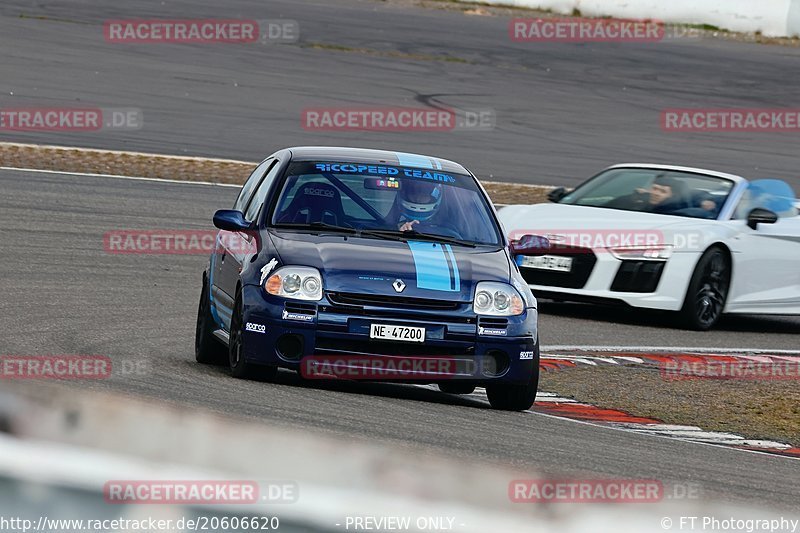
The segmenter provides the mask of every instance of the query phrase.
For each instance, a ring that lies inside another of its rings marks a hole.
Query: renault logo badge
[[[393,283],[392,285],[396,292],[401,293],[405,289],[406,285],[401,279],[396,279]]]

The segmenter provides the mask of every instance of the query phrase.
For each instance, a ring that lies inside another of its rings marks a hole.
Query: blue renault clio
[[[216,247],[203,278],[196,333],[196,358],[199,363],[228,363],[233,377],[271,379],[282,368],[303,372],[314,358],[337,358],[331,377],[437,384],[444,393],[469,394],[478,386],[485,387],[492,408],[508,410],[527,410],[537,397],[539,355],[537,303],[511,257],[516,253],[536,254],[542,243],[528,241],[525,249],[510,247],[490,201],[475,176],[458,163],[422,155],[353,148],[305,147],[280,150],[263,161],[246,181],[232,209],[218,211],[213,218],[218,231]]]

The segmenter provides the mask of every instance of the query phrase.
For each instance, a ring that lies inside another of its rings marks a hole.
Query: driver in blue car
[[[441,212],[440,208],[442,203],[442,185],[414,180],[404,180],[398,193],[394,211],[397,217],[397,226],[400,231],[425,231],[415,226],[442,225],[435,220],[442,217],[436,215]]]

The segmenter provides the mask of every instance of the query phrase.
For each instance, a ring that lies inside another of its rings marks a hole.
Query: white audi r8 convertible
[[[723,313],[800,315],[800,219],[796,197],[788,183],[773,179],[749,181],[741,176],[685,167],[644,164],[625,164],[608,168],[570,192],[560,187],[549,194],[552,204],[512,205],[500,210],[499,218],[514,243],[539,246],[535,255],[517,255],[514,260],[537,297],[560,300],[626,304],[633,307],[677,311],[687,327],[704,331],[714,326]]]

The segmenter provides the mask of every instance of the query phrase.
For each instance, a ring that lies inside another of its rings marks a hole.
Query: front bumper
[[[400,358],[424,358],[466,361],[472,363],[463,368],[472,368],[476,371],[443,376],[434,373],[402,381],[429,383],[449,379],[459,379],[480,385],[491,382],[529,383],[539,363],[533,356],[537,337],[537,311],[531,308],[519,317],[475,317],[470,304],[441,304],[449,309],[411,309],[373,302],[363,306],[327,292],[320,302],[301,302],[270,296],[257,286],[245,286],[243,292],[245,330],[243,334],[245,359],[249,362],[299,370],[302,362],[309,356],[332,355],[357,358],[362,364],[365,359],[379,359],[390,363]],[[425,343],[371,340],[369,333],[371,323],[420,327],[425,327]]]
[[[663,262],[647,261],[620,261],[604,250],[592,252],[590,259],[578,255],[580,269],[573,276],[561,276],[557,273],[543,273],[520,266],[520,271],[537,298],[554,298],[569,301],[596,303],[621,304],[633,307],[673,311],[680,310],[693,272],[700,254],[692,252],[674,253],[671,258]]]

